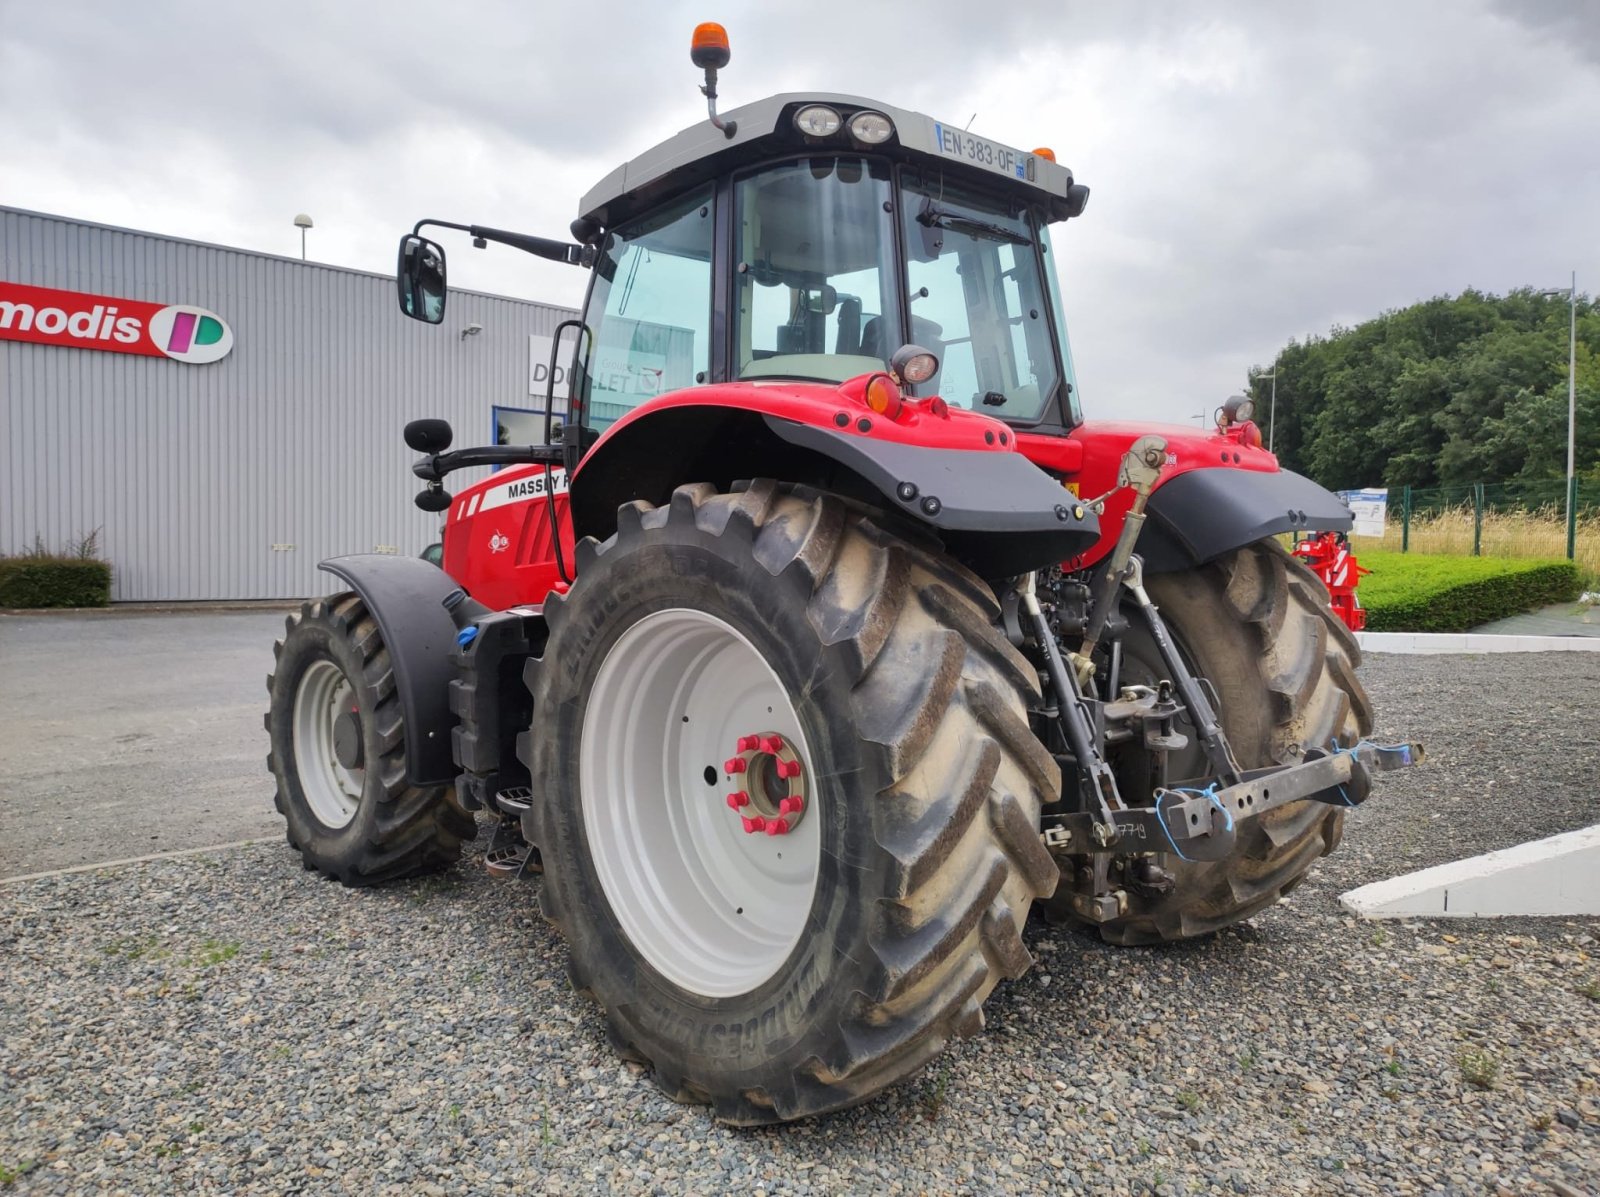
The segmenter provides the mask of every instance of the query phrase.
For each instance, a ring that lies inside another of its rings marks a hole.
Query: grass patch
[[[25,1176],[35,1168],[35,1161],[23,1161],[14,1165],[0,1162],[0,1186],[8,1187]]]
[[[1192,1113],[1197,1111],[1202,1105],[1202,1100],[1197,1092],[1185,1090],[1180,1092],[1175,1096],[1179,1104],[1185,1111]]]
[[[1359,597],[1368,614],[1368,631],[1463,632],[1485,623],[1560,602],[1575,600],[1579,592],[1578,570],[1572,562],[1556,560],[1469,557],[1358,551],[1360,563],[1374,572],[1360,582]]]
[[[240,950],[240,945],[236,942],[224,942],[213,939],[205,939],[187,961],[192,967],[208,968],[235,958]]]
[[[1469,1049],[1461,1051],[1457,1058],[1458,1069],[1462,1079],[1477,1088],[1485,1090],[1492,1089],[1496,1084],[1500,1069],[1500,1062],[1493,1053],[1479,1049]]]
[[[1480,552],[1493,558],[1564,558],[1566,550],[1565,515],[1559,504],[1535,510],[1484,512]],[[1473,516],[1470,505],[1412,516],[1408,555],[1424,554],[1471,555],[1474,535]],[[1575,557],[1585,580],[1600,578],[1600,514],[1584,511],[1580,505],[1575,541]],[[1398,552],[1402,543],[1401,492],[1397,487],[1391,490],[1384,538],[1352,537],[1352,545],[1363,564],[1368,555],[1385,551]]]

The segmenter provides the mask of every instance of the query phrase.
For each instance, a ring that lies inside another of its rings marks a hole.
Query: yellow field
[[[1564,516],[1558,507],[1538,511],[1510,513],[1486,512],[1483,517],[1481,553],[1485,557],[1531,558],[1565,558],[1566,541]],[[1473,547],[1474,521],[1471,506],[1412,517],[1409,552],[1470,556]],[[1577,522],[1575,557],[1578,567],[1591,585],[1600,575],[1600,516],[1591,515]],[[1350,542],[1358,557],[1363,546],[1397,552],[1401,549],[1402,527],[1397,508],[1391,504],[1384,538],[1352,537]]]

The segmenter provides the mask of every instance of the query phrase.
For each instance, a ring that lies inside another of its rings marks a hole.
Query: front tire
[[[288,617],[285,638],[275,644],[276,669],[266,680],[271,702],[264,721],[272,744],[267,764],[276,781],[275,805],[286,821],[288,843],[301,854],[304,866],[355,887],[437,870],[458,860],[463,842],[476,836],[476,822],[457,803],[453,786],[418,787],[406,781],[404,729],[392,663],[377,622],[358,595],[346,593],[305,603],[299,613]]]
[[[1242,768],[1297,762],[1307,749],[1353,744],[1373,730],[1371,704],[1355,673],[1362,656],[1354,638],[1330,610],[1327,591],[1311,572],[1272,540],[1245,546],[1193,571],[1145,575],[1146,587],[1194,673],[1209,680],[1219,700],[1218,717]],[[1234,852],[1215,862],[1185,862],[1171,853],[1161,858],[1161,866],[1174,876],[1169,893],[1131,891],[1127,914],[1096,926],[1104,939],[1121,945],[1179,941],[1211,933],[1266,909],[1301,882],[1319,858],[1331,852],[1341,840],[1344,812],[1339,808],[1303,799],[1241,822]],[[1152,682],[1166,675],[1147,633],[1133,632],[1125,641],[1124,682]],[[1209,771],[1191,726],[1182,724],[1191,741],[1186,755],[1172,761],[1174,779]],[[1143,618],[1134,613],[1134,627],[1141,630]]]
[[[997,610],[988,587],[954,563],[902,540],[837,498],[760,481],[733,495],[702,485],[679,488],[668,507],[624,506],[614,538],[579,544],[577,583],[545,605],[551,633],[543,657],[529,669],[537,719],[523,747],[539,799],[525,818],[544,859],[543,912],[567,937],[572,983],[605,1009],[612,1041],[625,1056],[652,1064],[658,1084],[676,1100],[709,1102],[722,1122],[759,1125],[853,1105],[916,1071],[952,1037],[981,1027],[981,1004],[1001,976],[1018,977],[1032,962],[1019,934],[1032,899],[1052,892],[1058,870],[1038,839],[1038,809],[1059,794],[1059,771],[1029,731],[1025,711],[1038,692],[1034,673],[991,624]],[[802,819],[783,835],[748,834],[726,797],[758,783],[727,768],[741,738],[771,733],[791,747],[806,801]]]

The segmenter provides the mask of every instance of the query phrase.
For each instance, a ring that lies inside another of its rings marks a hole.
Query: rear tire
[[[406,781],[404,730],[392,664],[375,619],[358,596],[346,593],[305,603],[300,613],[288,617],[285,638],[275,644],[276,668],[266,681],[272,702],[264,720],[272,745],[266,762],[277,783],[275,805],[286,820],[288,843],[301,854],[305,866],[354,887],[437,870],[459,859],[462,843],[476,836],[475,819],[457,804],[453,786],[417,787]]]
[[[1243,547],[1193,571],[1146,575],[1145,585],[1193,671],[1210,681],[1219,699],[1219,718],[1242,768],[1297,762],[1306,749],[1353,744],[1373,730],[1371,703],[1355,674],[1362,653],[1350,632],[1330,611],[1327,591],[1314,575],[1272,540]],[[1126,945],[1176,941],[1208,934],[1266,909],[1301,882],[1319,858],[1331,852],[1341,840],[1344,812],[1339,808],[1303,799],[1241,822],[1234,853],[1216,862],[1185,862],[1171,853],[1160,858],[1161,866],[1175,876],[1175,888],[1163,895],[1132,892],[1126,916],[1096,926],[1105,940]],[[1190,776],[1208,771],[1188,723]],[[1174,778],[1184,776],[1182,763],[1174,760]],[[1153,644],[1142,654],[1154,658]]]
[[[572,984],[606,1010],[611,1039],[623,1056],[653,1065],[656,1082],[675,1100],[711,1103],[719,1121],[747,1125],[790,1120],[855,1104],[917,1071],[953,1037],[982,1027],[981,1005],[1001,976],[1018,977],[1032,962],[1019,934],[1033,898],[1051,893],[1058,871],[1038,838],[1038,810],[1059,793],[1059,770],[1030,733],[1025,712],[1038,693],[1035,673],[991,624],[998,611],[987,587],[958,565],[900,539],[837,498],[760,481],[733,495],[700,484],[677,489],[668,507],[623,506],[615,537],[577,546],[578,577],[569,594],[548,599],[549,643],[529,672],[537,719],[523,749],[539,799],[525,818],[544,859],[543,912],[567,937]],[[805,819],[783,838],[739,835],[739,813],[726,808],[735,733],[761,733],[769,720],[804,749]],[[772,884],[795,917],[739,902],[737,885],[761,902],[761,869],[810,880]],[[776,928],[766,942],[743,926],[745,915]],[[701,857],[727,860],[723,870],[694,869]],[[774,853],[789,843],[802,859],[780,862]],[[740,951],[720,973],[705,963]]]

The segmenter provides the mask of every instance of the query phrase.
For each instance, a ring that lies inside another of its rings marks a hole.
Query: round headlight
[[[849,123],[850,132],[857,141],[870,145],[878,145],[888,140],[894,134],[894,127],[889,118],[881,113],[870,111],[863,111],[852,117]]]
[[[905,382],[914,385],[921,384],[931,379],[939,370],[939,359],[934,353],[919,346],[912,344],[901,347],[891,357],[890,368],[894,375]]]
[[[1239,421],[1248,421],[1252,419],[1253,415],[1253,400],[1246,399],[1245,401],[1239,404],[1235,412],[1235,418]]]
[[[828,137],[838,132],[842,123],[841,115],[830,107],[823,105],[811,105],[798,110],[794,117],[794,125],[802,134],[812,137]]]

